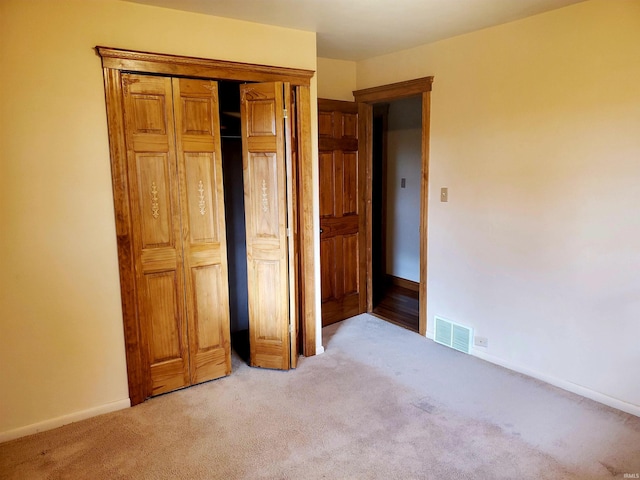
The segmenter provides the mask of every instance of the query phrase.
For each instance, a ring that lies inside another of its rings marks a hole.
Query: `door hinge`
[[[289,332],[290,334],[293,333],[293,325],[291,324],[289,324]]]
[[[288,112],[286,108],[284,109],[283,110],[283,115],[286,120],[288,117]]]
[[[289,227],[286,228],[286,233],[287,237],[291,237],[291,228]]]

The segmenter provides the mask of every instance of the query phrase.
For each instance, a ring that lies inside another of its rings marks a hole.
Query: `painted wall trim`
[[[592,400],[597,402],[633,415],[640,417],[640,406],[629,403],[609,396],[574,383],[551,376],[501,359],[483,352],[476,348],[472,348],[471,355],[483,360],[503,367],[508,369],[537,379],[549,384]]]
[[[131,407],[130,398],[125,399],[80,411],[54,418],[15,429],[4,432],[0,432],[0,443],[12,440],[44,431],[50,430],[72,423],[100,415],[128,408]]]

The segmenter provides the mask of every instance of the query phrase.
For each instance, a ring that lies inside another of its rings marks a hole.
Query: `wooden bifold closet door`
[[[300,346],[305,355],[314,355],[316,346],[314,275],[301,276],[300,272],[313,266],[312,170],[310,124],[310,84],[314,71],[118,49],[98,46],[96,50],[102,59],[109,141],[129,395],[132,405],[142,403],[146,398],[230,374],[231,368],[228,249],[226,233],[222,167],[219,83],[229,82],[224,101],[239,102],[232,89],[242,85],[239,103],[242,125],[244,210],[246,231],[249,334],[252,366],[279,369],[295,368]]]
[[[285,121],[285,99],[290,98],[289,87],[280,82],[248,84],[240,86],[241,106],[246,229],[250,351],[250,362],[252,366],[280,369],[289,369],[292,362],[294,367],[296,358],[295,309],[289,309],[289,275],[288,266],[289,246],[287,232],[291,231],[287,222],[291,220],[290,207],[287,196]]]
[[[122,74],[122,84],[127,164],[128,192],[133,230],[132,241],[140,338],[141,355],[146,372],[141,380],[146,383],[146,397],[230,374],[231,368],[227,261],[218,112],[217,84],[213,81],[130,74]]]

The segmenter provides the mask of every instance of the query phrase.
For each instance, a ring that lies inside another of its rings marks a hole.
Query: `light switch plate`
[[[440,201],[443,202],[448,202],[448,188],[446,187],[442,187],[441,190],[440,197]]]

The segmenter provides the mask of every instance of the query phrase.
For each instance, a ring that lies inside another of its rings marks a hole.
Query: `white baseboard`
[[[75,422],[99,415],[131,407],[130,398],[121,400],[89,409],[76,412],[40,422],[4,432],[0,432],[0,443],[8,441],[36,433],[49,430]]]
[[[323,346],[321,345],[316,347],[316,355],[320,355],[320,354],[324,353],[325,350]]]
[[[617,399],[574,383],[564,380],[518,365],[503,360],[499,358],[486,353],[476,348],[472,348],[471,355],[481,359],[508,369],[537,379],[562,389],[579,395],[630,414],[640,417],[640,406]]]

